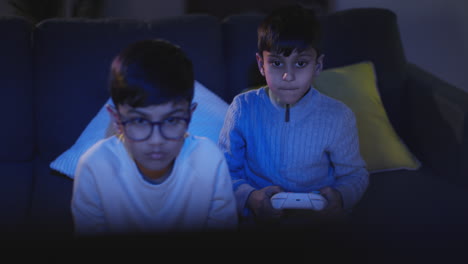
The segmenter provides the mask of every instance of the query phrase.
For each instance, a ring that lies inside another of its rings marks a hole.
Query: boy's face
[[[194,103],[190,109],[188,101],[183,101],[178,103],[169,102],[165,104],[134,108],[128,105],[119,105],[118,110],[113,116],[118,119],[117,122],[124,139],[125,146],[140,170],[146,177],[155,178],[161,177],[172,168],[173,163],[182,148],[190,117],[196,106]],[[158,122],[158,124],[153,123]]]
[[[287,58],[283,55],[267,51],[263,51],[261,55],[257,53],[256,56],[257,61],[260,72],[265,78],[268,86],[274,98],[282,104],[294,104],[300,100],[309,89],[314,79],[321,71],[323,63],[323,54],[318,58],[315,49],[311,48],[298,53],[295,49]]]

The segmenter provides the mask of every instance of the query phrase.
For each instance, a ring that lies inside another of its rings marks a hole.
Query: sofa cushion
[[[415,246],[422,248],[431,248],[459,246],[461,241],[465,242],[468,234],[468,198],[464,189],[435,174],[427,167],[423,167],[419,170],[415,171],[404,170],[371,174],[369,186],[362,199],[353,210],[352,221],[359,238],[370,242],[370,246],[411,248]]]
[[[20,233],[26,233],[29,222],[28,219],[31,200],[33,167],[32,162],[0,162],[1,179],[2,183],[0,186],[0,211],[3,215],[0,219],[0,236],[4,233],[11,233],[15,232]]]
[[[49,168],[49,163],[36,158],[34,165],[34,170],[35,184],[32,193],[32,201],[30,207],[30,227],[32,231],[31,236],[43,239],[46,238],[48,239],[57,237],[71,237],[73,229],[73,224],[71,210],[71,204],[73,181],[61,174]]]
[[[315,80],[315,88],[325,94],[341,101],[353,110],[356,118],[359,135],[360,149],[362,157],[366,161],[368,170],[371,172],[401,169],[418,169],[420,165],[419,161],[415,158],[396,133],[394,129],[389,121],[381,100],[377,86],[377,81],[373,65],[370,61],[336,68],[330,68],[319,74]]]

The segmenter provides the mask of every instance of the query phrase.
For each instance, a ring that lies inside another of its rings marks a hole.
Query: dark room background
[[[238,0],[232,1],[206,0],[65,0],[0,0],[0,16],[9,15],[25,15],[33,13],[37,20],[53,16],[72,17],[87,17],[91,18],[116,17],[143,19],[149,20],[181,15],[189,13],[209,13],[222,19],[231,14],[248,12],[265,13],[278,6],[287,3],[299,3],[312,8],[323,14],[340,10],[358,7],[378,7],[387,8],[397,13],[403,44],[407,58],[419,66],[463,90],[468,91],[468,76],[466,72],[466,61],[468,61],[468,17],[466,13],[468,9],[468,1],[462,0],[394,0],[390,1],[386,0]],[[17,11],[22,8],[23,13]]]

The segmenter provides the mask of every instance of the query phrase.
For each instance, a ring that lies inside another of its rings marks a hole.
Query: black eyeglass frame
[[[173,117],[168,118],[161,121],[151,121],[145,118],[137,117],[139,118],[132,118],[128,120],[122,121],[120,121],[120,122],[124,128],[127,137],[134,141],[144,141],[150,138],[154,132],[154,126],[158,126],[158,130],[160,134],[164,139],[169,140],[179,140],[185,137],[185,133],[180,136],[181,137],[169,137],[164,133],[162,129],[162,125],[170,119],[182,120],[186,122],[187,127],[185,132],[187,131],[191,118]],[[150,131],[146,137],[141,139],[136,139],[132,137],[126,132],[125,128],[127,124],[135,120],[136,119],[141,119],[146,121],[150,126]],[[120,114],[119,112],[120,117],[122,117]]]

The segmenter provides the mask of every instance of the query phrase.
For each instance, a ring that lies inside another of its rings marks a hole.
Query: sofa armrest
[[[405,115],[405,141],[413,152],[422,162],[424,166],[428,166],[438,175],[458,184],[468,187],[468,93],[440,79],[410,62],[407,67],[406,94],[405,106],[407,115]]]

